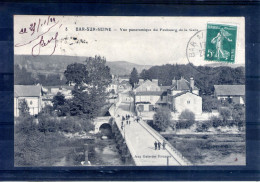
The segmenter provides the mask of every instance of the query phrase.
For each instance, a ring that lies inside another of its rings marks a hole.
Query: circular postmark
[[[205,69],[205,66],[213,67],[218,66],[216,67],[223,66],[228,66],[228,63],[222,62],[207,61],[205,60],[206,40],[206,30],[201,30],[197,32],[189,39],[186,49],[186,55],[189,65],[198,71],[204,74],[211,75],[218,73],[221,70],[219,69]],[[215,65],[211,64],[214,63],[215,63]]]

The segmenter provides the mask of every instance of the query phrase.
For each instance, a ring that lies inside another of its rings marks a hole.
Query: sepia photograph
[[[245,92],[245,21],[243,17],[211,17],[107,16],[88,16],[14,15],[14,163],[15,167],[87,166],[246,166],[246,120],[245,111],[246,107]]]

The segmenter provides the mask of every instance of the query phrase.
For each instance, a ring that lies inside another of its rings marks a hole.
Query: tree
[[[58,117],[59,116],[65,116],[70,114],[70,107],[68,102],[70,102],[65,99],[65,97],[62,93],[58,92],[53,98],[52,100],[53,106],[53,110],[57,110]]]
[[[187,110],[182,111],[179,117],[179,122],[177,122],[176,127],[176,128],[180,129],[184,129],[189,128],[195,123],[195,114],[193,112],[186,109]]]
[[[243,127],[245,124],[245,110],[244,106],[240,105],[241,104],[237,104],[235,105],[234,106],[232,112],[232,117],[234,121],[235,125],[239,126],[237,127],[239,128]]]
[[[153,124],[156,128],[157,129],[160,131],[164,131],[169,127],[171,120],[171,112],[169,108],[165,108],[159,107],[156,111],[153,117]]]
[[[74,63],[69,65],[68,65],[66,70],[65,70],[64,74],[67,80],[67,83],[71,83],[70,82],[74,83],[78,85],[78,84],[87,83],[89,81],[88,72],[85,65],[81,63]]]
[[[132,89],[137,82],[138,84],[139,79],[138,78],[138,73],[135,67],[134,67],[132,71],[131,72],[129,80],[130,85],[131,83]]]
[[[221,117],[223,121],[224,126],[225,125],[229,125],[227,123],[230,118],[231,118],[231,110],[228,108],[220,108],[219,111]]]
[[[56,110],[58,106],[63,105],[64,105],[64,104],[66,101],[65,97],[62,93],[58,92],[53,98],[52,101],[53,105],[53,109]]]
[[[66,78],[68,82],[72,82],[76,84],[72,92],[73,98],[68,102],[70,109],[70,114],[74,116],[76,115],[80,115],[84,114],[89,119],[96,117],[100,110],[106,103],[106,98],[108,95],[106,89],[111,82],[112,81],[112,77],[110,73],[110,68],[106,64],[106,59],[96,55],[93,59],[92,57],[87,58],[85,64],[78,64],[74,63],[74,64],[68,66],[66,71],[64,73]]]
[[[25,99],[21,99],[20,101],[19,99],[19,115],[21,116],[25,116],[30,115],[29,108],[27,103]]]

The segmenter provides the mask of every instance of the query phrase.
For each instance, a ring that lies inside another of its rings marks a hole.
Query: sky
[[[207,23],[236,25],[238,30],[237,35],[235,64],[245,64],[245,25],[243,17],[133,17],[122,17],[78,16],[43,16],[21,15],[14,15],[14,51],[15,55],[56,55],[79,56],[93,56],[97,55],[104,56],[109,61],[126,61],[138,64],[147,65],[160,65],[170,63],[186,64],[190,62],[196,65],[204,65],[212,62],[205,61],[203,56],[200,55],[199,49],[204,48],[190,49],[190,43],[194,41],[197,45],[201,44],[205,46]],[[195,56],[188,59],[187,55],[194,53]],[[201,39],[197,38],[200,33]],[[82,27],[86,28],[82,32]],[[95,27],[95,31],[89,31],[94,29]]]

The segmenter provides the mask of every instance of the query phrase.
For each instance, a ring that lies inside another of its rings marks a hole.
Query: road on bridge
[[[122,134],[125,139],[126,143],[136,165],[141,166],[161,166],[172,165],[176,166],[181,165],[185,165],[183,161],[177,157],[171,155],[169,151],[161,148],[160,150],[155,150],[154,142],[158,140],[151,133],[151,131],[148,131],[146,127],[144,127],[144,121],[135,122],[132,116],[130,120],[130,124],[126,124],[125,120],[123,130],[121,129],[122,121],[122,116],[129,114],[130,116],[134,115],[134,109],[133,98],[130,97],[129,92],[120,93],[120,94],[120,102],[118,107],[116,111],[116,115],[115,120]]]

